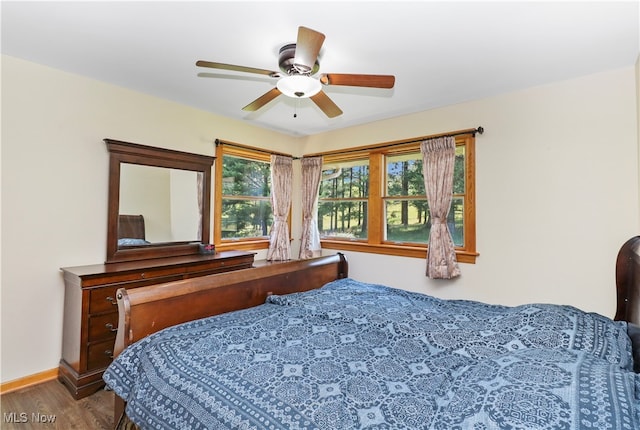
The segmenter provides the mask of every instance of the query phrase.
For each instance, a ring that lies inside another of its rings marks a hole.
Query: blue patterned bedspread
[[[175,326],[148,337],[126,349],[105,372],[104,381],[127,402],[126,415],[143,429],[470,429],[640,429],[640,376],[632,372],[631,344],[626,333],[626,324],[567,306],[537,304],[511,307],[456,300],[442,300],[426,295],[343,279],[310,292],[270,297],[264,305]]]

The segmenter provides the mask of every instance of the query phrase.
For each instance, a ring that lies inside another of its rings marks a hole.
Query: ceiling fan
[[[279,52],[279,67],[282,72],[200,60],[196,62],[197,66],[265,75],[278,80],[275,87],[244,107],[244,111],[256,111],[277,97],[282,94],[294,98],[310,98],[330,119],[343,114],[342,110],[322,91],[322,86],[330,85],[381,88],[388,89],[394,87],[395,79],[394,75],[373,75],[328,73],[313,77],[319,70],[318,55],[325,38],[324,34],[308,28],[301,26],[298,28],[297,43],[284,45]]]

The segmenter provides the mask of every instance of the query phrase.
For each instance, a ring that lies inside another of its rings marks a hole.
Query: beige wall
[[[303,139],[283,135],[106,84],[4,56],[2,60],[2,187],[1,381],[8,381],[57,367],[60,356],[64,288],[59,267],[98,263],[105,258],[107,177],[108,157],[103,141],[105,137],[211,155],[215,137],[300,155],[345,146],[368,144],[483,125],[487,131],[477,139],[478,263],[462,266],[463,276],[454,282],[436,282],[425,280],[423,260],[354,253],[348,253],[352,277],[450,297],[462,297],[509,304],[533,301],[571,303],[612,316],[614,306],[613,259],[622,242],[639,231],[638,130],[635,94],[636,71],[630,68],[431,111]],[[301,211],[298,203],[293,208],[294,256],[299,245]]]
[[[357,278],[446,297],[474,299],[495,303],[514,304],[537,301],[574,304],[585,309],[613,316],[615,304],[614,264],[616,253],[623,242],[640,231],[638,201],[638,148],[634,69],[630,67],[490,98],[321,135],[308,139],[305,150],[310,153],[352,145],[356,146],[482,126],[487,130],[476,138],[477,168],[477,248],[480,254],[475,265],[461,265],[462,276],[453,282],[428,280],[424,276],[425,264],[422,260],[347,253],[351,262],[350,273]]]
[[[103,137],[209,155],[213,155],[215,137],[257,146],[267,145],[282,152],[297,147],[293,138],[177,104],[2,55],[2,251],[1,378],[3,382],[57,367],[60,356],[64,288],[60,267],[101,263],[106,254],[108,155]]]

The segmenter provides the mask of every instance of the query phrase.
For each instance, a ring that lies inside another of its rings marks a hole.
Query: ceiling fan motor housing
[[[291,43],[293,44],[288,44],[280,48],[279,55],[279,67],[282,71],[288,75],[297,74],[305,74],[310,76],[318,72],[320,66],[318,61],[315,62],[313,69],[309,70],[303,70],[307,68],[301,65],[297,65],[294,63],[296,47],[296,43]]]

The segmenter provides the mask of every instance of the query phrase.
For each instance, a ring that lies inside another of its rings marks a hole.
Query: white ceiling
[[[217,1],[175,2],[161,1],[61,2],[1,1],[2,53],[114,84],[298,137],[449,105],[542,84],[633,65],[639,56],[639,1],[540,2],[370,1],[275,2]],[[327,35],[320,56],[320,73],[395,74],[397,83],[392,90],[346,87],[324,87],[325,92],[345,113],[330,120],[308,99],[295,101],[282,95],[255,113],[242,112],[241,108],[275,86],[275,80],[261,75],[195,67],[197,59],[278,71],[278,49],[296,41],[298,25],[309,27]]]

